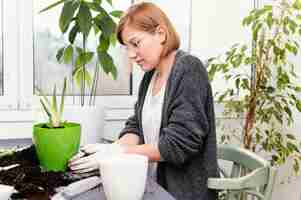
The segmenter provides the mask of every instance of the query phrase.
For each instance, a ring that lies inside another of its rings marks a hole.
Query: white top
[[[142,127],[144,135],[144,140],[146,144],[149,144],[158,145],[160,127],[161,123],[162,109],[164,98],[165,89],[165,85],[163,85],[159,92],[155,95],[152,94],[153,88],[154,83],[157,76],[157,72],[156,70],[149,85],[144,102],[142,112]],[[156,173],[157,163],[154,162],[149,164],[148,175],[152,178],[156,179]]]

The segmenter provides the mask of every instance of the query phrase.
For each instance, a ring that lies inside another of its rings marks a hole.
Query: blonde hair
[[[126,26],[130,26],[138,30],[144,31],[150,33],[154,33],[158,26],[164,27],[166,31],[166,39],[163,45],[164,45],[162,56],[166,56],[167,55],[174,50],[178,49],[180,45],[180,40],[178,34],[170,21],[166,15],[159,7],[152,3],[146,2],[136,4],[132,5],[124,14],[121,18],[118,25],[116,30],[117,38],[120,43],[124,45],[122,37],[122,32]]]

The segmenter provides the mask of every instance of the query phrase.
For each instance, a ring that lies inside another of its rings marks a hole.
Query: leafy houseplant
[[[254,9],[244,18],[243,23],[244,26],[250,27],[252,35],[252,45],[247,45],[235,44],[223,55],[209,59],[209,75],[212,80],[218,74],[223,76],[225,80],[231,83],[226,86],[224,91],[216,94],[218,102],[224,105],[224,115],[243,118],[242,134],[239,136],[245,148],[249,149],[256,152],[264,152],[268,154],[271,164],[276,165],[280,165],[284,163],[288,157],[293,157],[293,167],[295,172],[299,172],[300,148],[300,144],[293,134],[284,129],[290,127],[294,121],[293,111],[301,112],[301,100],[299,95],[301,91],[300,82],[297,85],[298,77],[295,71],[295,65],[291,62],[292,58],[298,54],[299,44],[297,41],[301,35],[301,0],[296,0],[292,1],[286,0],[276,0],[273,5],[266,5],[262,8]],[[232,137],[228,134],[222,136],[222,142],[225,142]]]
[[[38,91],[41,97],[40,100],[42,106],[49,119],[48,123],[43,123],[35,124],[33,128],[33,138],[37,154],[41,165],[45,170],[58,171],[65,171],[67,168],[67,163],[70,158],[79,150],[81,130],[80,124],[69,122],[62,122],[61,118],[64,108],[64,100],[66,88],[66,79],[65,77],[64,82],[61,101],[60,106],[58,109],[56,94],[56,85],[54,89],[51,103],[44,94],[39,90]]]
[[[122,11],[116,10],[108,13],[102,5],[102,0],[59,0],[39,12],[43,12],[61,4],[63,5],[59,20],[59,27],[63,35],[64,34],[68,34],[69,44],[60,48],[57,52],[57,60],[60,62],[70,63],[74,66],[72,74],[76,84],[80,87],[81,99],[81,105],[84,106],[84,98],[86,89],[86,85],[91,86],[90,91],[90,96],[89,105],[91,105],[96,93],[96,87],[98,79],[99,67],[100,65],[106,74],[111,74],[115,80],[117,76],[117,70],[115,65],[113,59],[108,52],[110,46],[114,46],[116,43],[116,37],[115,32],[116,24],[113,18],[120,18]],[[90,73],[87,69],[87,65],[94,62],[93,59],[97,53],[97,56],[92,84],[91,83],[92,79]],[[98,39],[98,43],[96,48],[92,50],[87,47],[88,40],[93,37]],[[77,36],[81,36],[81,46],[76,46],[76,40]],[[111,5],[112,7],[112,0],[106,0]],[[91,29],[94,29],[94,36],[92,36]]]

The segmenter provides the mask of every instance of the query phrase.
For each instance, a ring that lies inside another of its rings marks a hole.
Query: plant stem
[[[86,72],[85,62],[83,65],[83,69],[81,83],[81,104],[82,108],[84,106],[85,90],[85,70]],[[84,33],[83,35],[83,52],[85,55],[86,51],[86,37]]]

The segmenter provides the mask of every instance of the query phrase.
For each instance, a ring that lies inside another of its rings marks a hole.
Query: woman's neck
[[[173,51],[166,56],[162,58],[160,62],[156,68],[156,69],[158,73],[158,78],[167,78],[169,74],[171,68],[174,62],[175,56],[176,54],[176,50]]]

